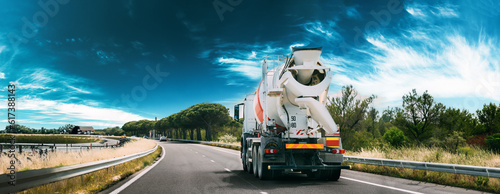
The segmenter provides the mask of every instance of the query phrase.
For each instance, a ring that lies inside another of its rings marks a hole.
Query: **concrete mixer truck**
[[[278,176],[289,173],[304,173],[309,177],[336,181],[340,178],[341,169],[347,169],[351,167],[342,165],[344,152],[338,128],[325,106],[327,99],[328,90],[332,77],[332,72],[319,59],[323,48],[292,48],[292,55],[284,57],[279,56],[275,59],[268,57],[262,62],[262,78],[256,91],[252,94],[247,95],[243,102],[235,106],[234,114],[235,120],[243,119],[243,126],[241,142],[241,157],[243,169],[261,179],[272,179]]]

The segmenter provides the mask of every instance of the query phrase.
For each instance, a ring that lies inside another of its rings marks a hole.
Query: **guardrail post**
[[[108,143],[106,143],[106,149],[108,147]]]
[[[19,145],[19,153],[22,153],[22,145]]]
[[[3,153],[3,145],[0,144],[0,154]]]

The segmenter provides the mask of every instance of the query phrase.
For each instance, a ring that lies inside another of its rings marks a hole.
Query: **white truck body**
[[[322,48],[302,49],[293,48],[292,57],[280,58],[276,60],[265,59],[262,66],[262,79],[255,94],[248,94],[243,103],[235,105],[235,119],[239,119],[239,108],[243,105],[243,127],[241,156],[244,169],[263,179],[269,179],[285,172],[302,172],[314,177],[337,180],[342,168],[350,168],[340,164],[343,160],[341,144],[337,126],[325,106],[327,98],[328,89],[332,78],[332,72],[319,60]]]

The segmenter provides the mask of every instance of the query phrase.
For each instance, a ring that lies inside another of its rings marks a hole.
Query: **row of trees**
[[[220,104],[212,103],[202,103],[195,105],[157,121],[146,120],[132,121],[125,123],[122,128],[127,134],[140,136],[149,134],[149,130],[153,129],[159,131],[160,133],[169,137],[187,139],[212,141],[225,134],[230,134],[239,138],[241,131],[241,124],[231,119],[227,108]]]
[[[379,115],[378,111],[370,106],[376,96],[371,96],[364,99],[360,99],[356,90],[351,86],[342,87],[342,96],[332,98],[331,103],[327,106],[332,116],[339,126],[341,130],[342,141],[345,148],[353,150],[377,145],[386,142],[394,146],[414,145],[423,146],[436,146],[448,148],[453,151],[467,143],[482,146],[486,145],[485,138],[489,135],[500,133],[500,107],[492,103],[484,105],[481,110],[477,110],[475,114],[463,109],[459,109],[445,106],[441,103],[435,101],[433,97],[426,91],[420,96],[415,89],[403,96],[402,108],[398,107],[393,108],[389,107]]]
[[[13,129],[10,125],[7,125],[5,128],[5,132],[8,133],[12,133],[31,134],[56,134],[65,133],[71,132],[71,128],[75,125],[67,124],[56,129],[56,128],[49,129],[42,127],[39,129],[31,128],[23,125],[15,124]],[[1,130],[0,132],[1,134]]]

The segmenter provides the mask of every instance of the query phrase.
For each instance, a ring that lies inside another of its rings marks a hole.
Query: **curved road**
[[[101,193],[119,192],[124,194],[151,193],[258,193],[263,194],[286,193],[369,193],[466,193],[471,194],[480,192],[453,187],[415,181],[348,170],[343,170],[339,181],[328,181],[308,179],[304,174],[291,174],[276,180],[262,181],[247,173],[242,170],[239,151],[197,144],[177,142],[160,142],[165,151],[165,155],[163,159],[143,175],[139,177],[138,173]],[[134,181],[128,180],[137,179]]]

